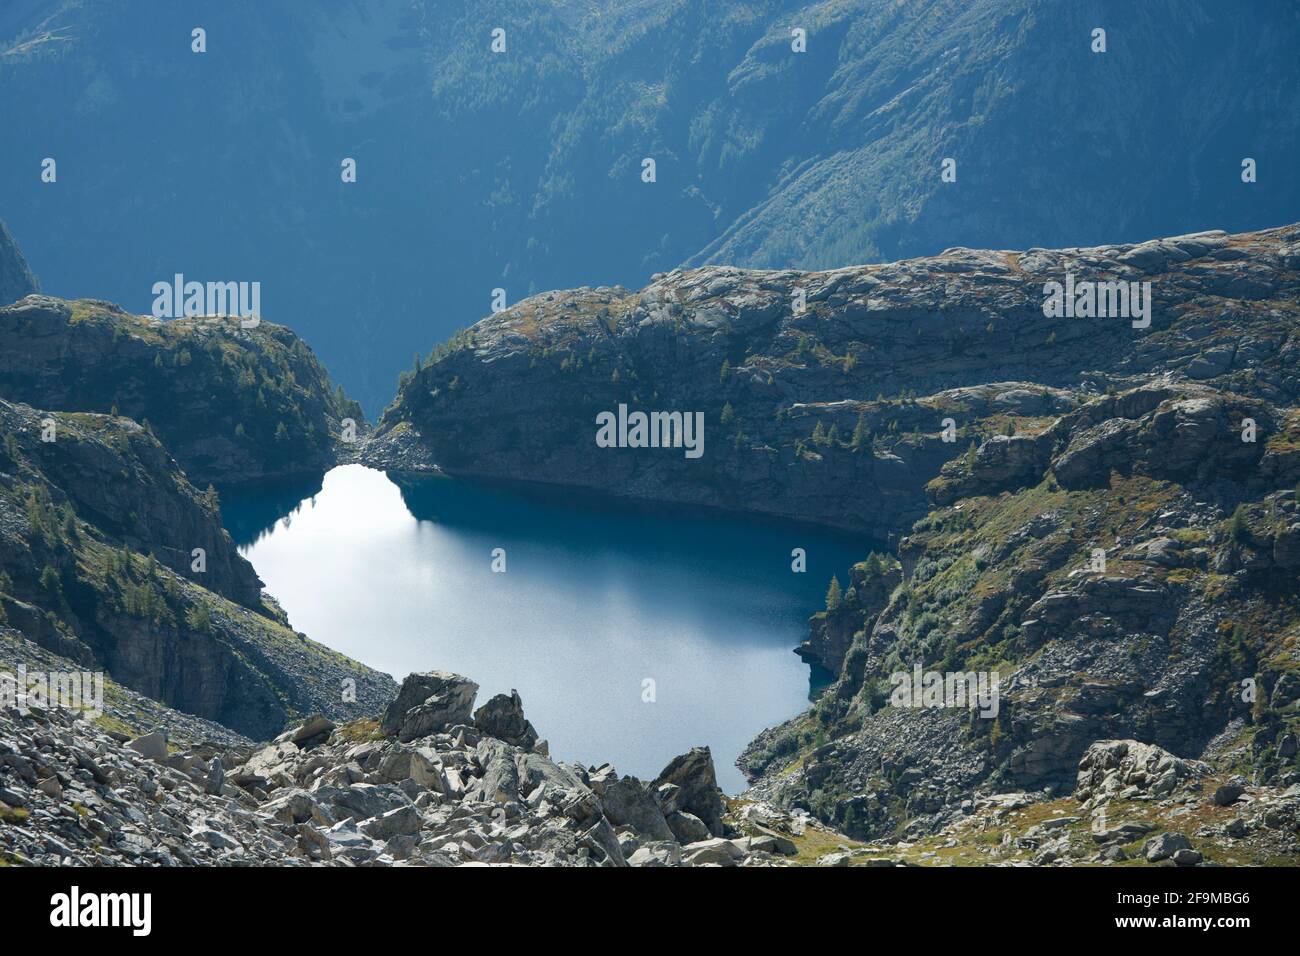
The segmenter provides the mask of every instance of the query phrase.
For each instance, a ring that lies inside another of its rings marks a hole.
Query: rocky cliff
[[[459,334],[405,384],[368,452],[377,459],[474,475],[565,483],[624,495],[768,512],[901,538],[894,556],[877,556],[848,571],[849,588],[815,618],[802,655],[831,667],[838,679],[809,712],[758,737],[741,761],[763,799],[805,810],[866,840],[917,840],[952,831],[1008,794],[1043,807],[1073,791],[1089,749],[1098,741],[1128,740],[1280,792],[1299,783],[1297,706],[1300,437],[1300,227],[1292,226],[1239,235],[1212,232],[1096,248],[1009,252],[956,249],[937,257],[818,273],[699,269],[659,275],[645,290],[585,289],[534,297]],[[597,414],[619,407],[705,412],[705,454],[693,460],[677,449],[597,447]],[[890,693],[916,666],[928,673],[997,676],[1002,696],[992,715],[946,701],[903,706]],[[1146,800],[1166,812],[1210,797],[1147,787],[1167,769],[1158,761],[1117,790],[1123,805],[1080,799],[1092,817]],[[1277,816],[1273,847],[1292,858],[1299,851],[1292,814]],[[1057,856],[1105,853],[1138,839],[1127,831]],[[1071,292],[1072,318],[1051,302],[1053,281]],[[1130,282],[1133,310],[1115,315],[1119,285]]]
[[[331,388],[327,375],[306,346],[286,329],[265,323],[247,329],[234,319],[186,319],[169,322],[128,314],[111,304],[31,295],[30,281],[16,290],[26,298],[0,309],[0,625],[10,637],[0,661],[16,665],[34,654],[58,669],[106,672],[119,700],[134,701],[128,712],[187,734],[222,740],[268,737],[309,711],[347,720],[382,705],[393,693],[393,680],[297,634],[222,526],[216,490],[199,491],[192,483],[237,483],[291,473],[318,473],[336,459],[341,417],[352,415],[362,425],[359,408]],[[21,257],[3,232],[0,253],[5,278],[25,271]]]
[[[22,298],[37,291],[36,281],[31,273],[26,261],[4,222],[0,220],[0,305],[4,305]]]
[[[118,683],[171,706],[257,738],[279,730],[294,715],[320,710],[342,719],[374,706],[391,692],[391,680],[294,633],[275,601],[262,594],[260,580],[221,526],[215,494],[196,491],[150,431],[128,418],[97,414],[50,412],[0,400],[0,620],[42,647],[73,660],[86,669],[107,671]]]
[[[1248,768],[1253,781],[1287,786],[1300,781],[1296,760],[1297,574],[1300,569],[1300,518],[1295,497],[1300,475],[1300,416],[1258,400],[1193,384],[1160,384],[1096,398],[1034,435],[1027,424],[1015,437],[993,436],[930,486],[940,503],[899,544],[903,578],[884,605],[843,602],[825,615],[853,637],[836,682],[808,714],[760,736],[741,759],[763,793],[810,808],[864,836],[911,826],[919,834],[959,819],[971,794],[1013,790],[1060,794],[1073,788],[1078,761],[1095,740],[1129,738],[1159,746],[1181,757],[1205,758],[1220,770]],[[990,720],[964,706],[897,707],[893,679],[919,665],[926,673],[999,675],[1000,703]],[[1026,465],[1008,474],[999,446],[1023,444]],[[1242,423],[1253,419],[1261,430],[1257,442],[1242,441]]]
[[[360,430],[365,423],[358,407],[336,391],[310,349],[287,328],[265,322],[247,329],[235,318],[190,318],[166,321],[127,313],[111,304],[94,300],[66,301],[45,296],[32,296],[0,309],[0,396],[46,409],[119,414],[149,425],[196,485],[226,485],[323,470],[335,461],[342,417],[352,417]]]
[[[1238,389],[1287,406],[1300,394],[1300,345],[1294,337],[1300,228],[1290,227],[1236,236],[1208,233],[1132,245],[1019,252],[954,249],[938,257],[812,273],[706,268],[663,273],[639,293],[616,287],[544,293],[485,319],[434,352],[432,361],[407,380],[380,422],[372,460],[400,465],[431,461],[454,473],[586,486],[619,495],[767,512],[885,535],[903,531],[929,509],[924,486],[973,443],[1006,429],[1008,419],[1045,424],[1093,394],[1166,376]],[[631,410],[703,412],[705,454],[689,459],[680,450],[597,447],[597,415],[622,404]],[[1150,327],[1134,328],[1132,319],[1046,317],[1044,284],[1065,279],[1151,283]]]

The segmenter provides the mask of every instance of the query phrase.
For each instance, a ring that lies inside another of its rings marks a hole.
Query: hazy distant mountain
[[[953,245],[1023,248],[1134,240],[1207,228],[1252,229],[1300,219],[1297,49],[1300,9],[1286,2],[1250,4],[1249,14],[1214,0],[1067,3],[1015,0],[698,3],[373,0],[316,3],[20,0],[0,9],[0,89],[4,107],[0,207],[51,294],[94,295],[148,312],[151,284],[181,272],[202,280],[261,280],[267,319],[294,327],[372,414],[391,398],[394,375],[454,330],[488,314],[493,288],[504,288],[509,303],[541,289],[608,283],[642,286],[651,273],[689,262],[815,269],[938,251]],[[358,182],[341,183],[342,158],[357,159]],[[207,53],[191,53],[192,28],[206,29]],[[940,181],[942,159],[956,159],[957,182]],[[793,28],[807,30],[807,53],[791,51]],[[1241,161],[1255,159],[1259,181],[1242,183]],[[1091,53],[1093,28],[1106,29],[1106,53]],[[57,183],[41,182],[44,158],[57,160]],[[505,29],[506,52],[490,52],[494,27]],[[642,182],[643,159],[656,160],[656,183]]]

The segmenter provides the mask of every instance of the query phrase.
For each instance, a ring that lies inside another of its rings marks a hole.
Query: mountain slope
[[[947,246],[1007,247],[1086,245],[1201,229],[1210,221],[1234,231],[1297,218],[1296,197],[1241,182],[1241,161],[1248,155],[1276,175],[1300,146],[1290,94],[1276,92],[1295,70],[1286,54],[1300,27],[1294,6],[1265,3],[1248,19],[1221,5],[1177,2],[1067,4],[993,1],[901,7],[886,3],[826,4],[802,10],[790,22],[814,21],[809,52],[828,43],[836,48],[836,69],[786,126],[753,110],[747,142],[783,142],[789,155],[768,188],[690,263],[813,268],[934,253]],[[786,55],[787,37],[773,29],[727,75],[731,102],[784,104],[795,98],[802,64]],[[943,158],[956,160],[956,182],[944,183],[939,175]],[[1092,53],[1092,31],[1106,30],[1106,53]],[[1236,86],[1239,69],[1254,75],[1252,92]]]
[[[1255,3],[1249,16],[1213,0],[1051,2],[1047,0],[852,0],[701,5],[694,0],[565,2],[392,0],[293,5],[56,0],[8,5],[0,15],[0,89],[5,90],[7,151],[0,155],[0,203],[50,291],[69,297],[93,293],[145,312],[152,283],[180,271],[207,280],[261,280],[268,310],[313,343],[327,366],[373,413],[390,397],[390,383],[412,356],[484,312],[498,287],[512,304],[539,290],[589,283],[642,284],[650,273],[686,264],[815,269],[934,253],[953,245],[1005,248],[1132,241],[1220,225],[1234,232],[1300,219],[1300,188],[1286,171],[1300,165],[1296,64],[1300,11],[1284,0]],[[190,53],[190,31],[199,23],[209,31],[207,53]],[[357,183],[340,182],[343,157],[358,160]],[[40,181],[44,157],[60,162],[57,183]],[[792,28],[807,29],[807,53],[791,51]],[[1107,52],[1090,52],[1095,27],[1107,29]],[[491,53],[491,29],[506,30],[506,52]],[[1257,182],[1241,182],[1243,158],[1257,161]],[[956,182],[939,179],[942,159],[956,160]],[[644,159],[656,160],[656,182],[642,182]]]
[[[319,710],[345,719],[381,705],[392,691],[392,680],[295,633],[221,526],[215,500],[192,487],[156,439],[130,419],[95,414],[50,412],[0,400],[0,619],[42,647],[93,670],[104,670],[118,683],[179,710],[215,721],[253,738],[274,735],[294,716]]]
[[[781,803],[801,805],[859,835],[915,837],[951,826],[970,811],[962,803],[973,795],[1015,791],[1063,796],[1085,781],[1081,759],[1098,741],[1137,740],[1256,783],[1286,788],[1300,781],[1296,755],[1300,606],[1296,585],[1300,561],[1300,412],[1205,386],[1159,384],[1094,399],[1037,434],[1009,439],[1036,444],[1039,460],[1017,475],[986,473],[982,489],[935,508],[900,543],[903,579],[875,600],[845,599],[814,619],[814,634],[828,626],[852,636],[836,682],[808,714],[761,735],[740,760],[763,794]],[[912,671],[998,675],[1002,693],[991,720],[961,706],[899,706],[893,692]],[[1008,439],[995,437],[950,472],[977,479],[991,447]],[[1268,439],[1241,441],[1244,419],[1254,419]],[[1126,799],[1153,785],[1164,766],[1127,792],[1107,791]],[[852,579],[857,591],[872,574],[858,568]],[[1154,787],[1155,799],[1173,798],[1170,787]],[[1269,826],[1286,839],[1289,823]]]

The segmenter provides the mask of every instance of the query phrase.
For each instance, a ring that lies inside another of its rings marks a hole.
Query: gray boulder
[[[750,840],[750,850],[755,851],[760,851],[783,856],[795,856],[798,852],[798,847],[792,840],[779,834],[759,828],[757,833]]]
[[[476,683],[454,673],[439,671],[410,674],[405,678],[396,697],[386,710],[382,724],[383,731],[404,741],[426,736],[469,721],[478,687]]]
[[[681,789],[674,796],[675,809],[698,817],[714,836],[722,836],[724,831],[722,820],[725,810],[723,795],[716,782],[716,774],[709,747],[697,747],[672,760],[655,780],[651,789],[658,791],[665,784],[673,784]]]
[[[374,772],[377,777],[386,782],[400,784],[404,781],[413,781],[417,788],[445,793],[447,785],[440,759],[435,749],[407,744],[395,746],[381,755]]]
[[[225,773],[223,763],[220,757],[214,757],[211,762],[204,783],[204,792],[210,795],[220,795],[225,782]]]
[[[636,867],[663,867],[680,865],[682,859],[681,848],[677,843],[667,842],[651,842],[643,845],[636,849],[627,859],[629,866]]]
[[[1245,792],[1246,788],[1244,777],[1234,777],[1216,789],[1212,798],[1214,805],[1219,806],[1228,806],[1236,802]]]
[[[590,792],[589,788],[584,784],[575,773],[539,754],[526,752],[516,755],[516,768],[518,772],[520,791],[526,796],[532,794],[537,787],[545,785],[552,791],[559,790],[570,792]]]
[[[157,761],[165,760],[168,754],[166,734],[162,731],[154,731],[129,741],[126,746],[149,759]]]
[[[1114,827],[1102,829],[1094,829],[1092,833],[1093,838],[1098,844],[1115,843],[1126,843],[1134,841],[1154,829],[1153,825],[1144,821],[1131,821],[1121,823]]]
[[[677,838],[666,821],[657,803],[644,783],[632,776],[625,776],[615,781],[606,783],[601,801],[605,815],[615,826],[631,826],[642,840],[661,841],[671,841]]]
[[[373,839],[387,841],[397,836],[417,834],[420,829],[421,819],[417,810],[412,806],[407,805],[387,812],[367,820],[358,826],[361,831]]]
[[[709,839],[711,835],[707,826],[698,817],[693,814],[680,811],[676,811],[666,816],[666,821],[676,840],[683,845],[702,841]]]
[[[1172,857],[1180,851],[1190,849],[1190,842],[1187,837],[1179,833],[1167,832],[1150,839],[1143,845],[1143,855],[1148,862],[1157,862]]]
[[[515,757],[516,751],[503,742],[489,738],[479,742],[475,758],[483,770],[482,776],[467,793],[467,798],[483,802],[502,803],[517,801],[520,796],[520,779]]]
[[[332,826],[335,821],[314,798],[312,794],[300,789],[278,791],[275,796],[262,805],[261,810],[279,822],[287,824],[301,824],[310,822],[327,827]]]
[[[494,696],[476,711],[473,716],[474,726],[485,734],[530,751],[540,738],[532,724],[525,718],[521,698],[513,688],[510,695],[500,694]]]
[[[602,817],[579,838],[579,845],[587,849],[590,857],[602,866],[624,867],[628,865],[623,855],[617,834],[608,819]]]
[[[695,843],[684,847],[682,859],[686,864],[695,866],[711,864],[726,867],[735,866],[744,857],[745,851],[735,841],[716,838]]]
[[[336,725],[332,721],[320,714],[316,714],[308,717],[305,721],[283,734],[277,740],[282,741],[287,740],[302,749],[309,749],[326,741]]]
[[[343,789],[323,788],[315,792],[315,799],[333,806],[335,815],[341,819],[350,817],[357,820],[367,819],[408,803],[407,799],[398,788],[392,786],[357,783]]]

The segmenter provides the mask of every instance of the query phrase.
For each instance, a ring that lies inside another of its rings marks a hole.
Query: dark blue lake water
[[[585,492],[489,487],[452,479],[398,476],[351,464],[330,471],[321,483],[228,495],[223,506],[226,525],[299,631],[396,678],[417,670],[442,669],[460,672],[481,684],[479,699],[518,688],[528,716],[558,759],[597,763],[610,760],[620,771],[651,779],[672,757],[699,743],[712,747],[722,788],[738,793],[745,781],[732,762],[754,734],[801,711],[820,682],[791,650],[805,637],[807,616],[821,606],[830,577],[866,556],[874,542],[799,526],[693,511],[637,508],[590,499]],[[807,573],[791,572],[791,551],[798,546],[807,550]],[[492,551],[504,548],[506,572],[494,574]]]

